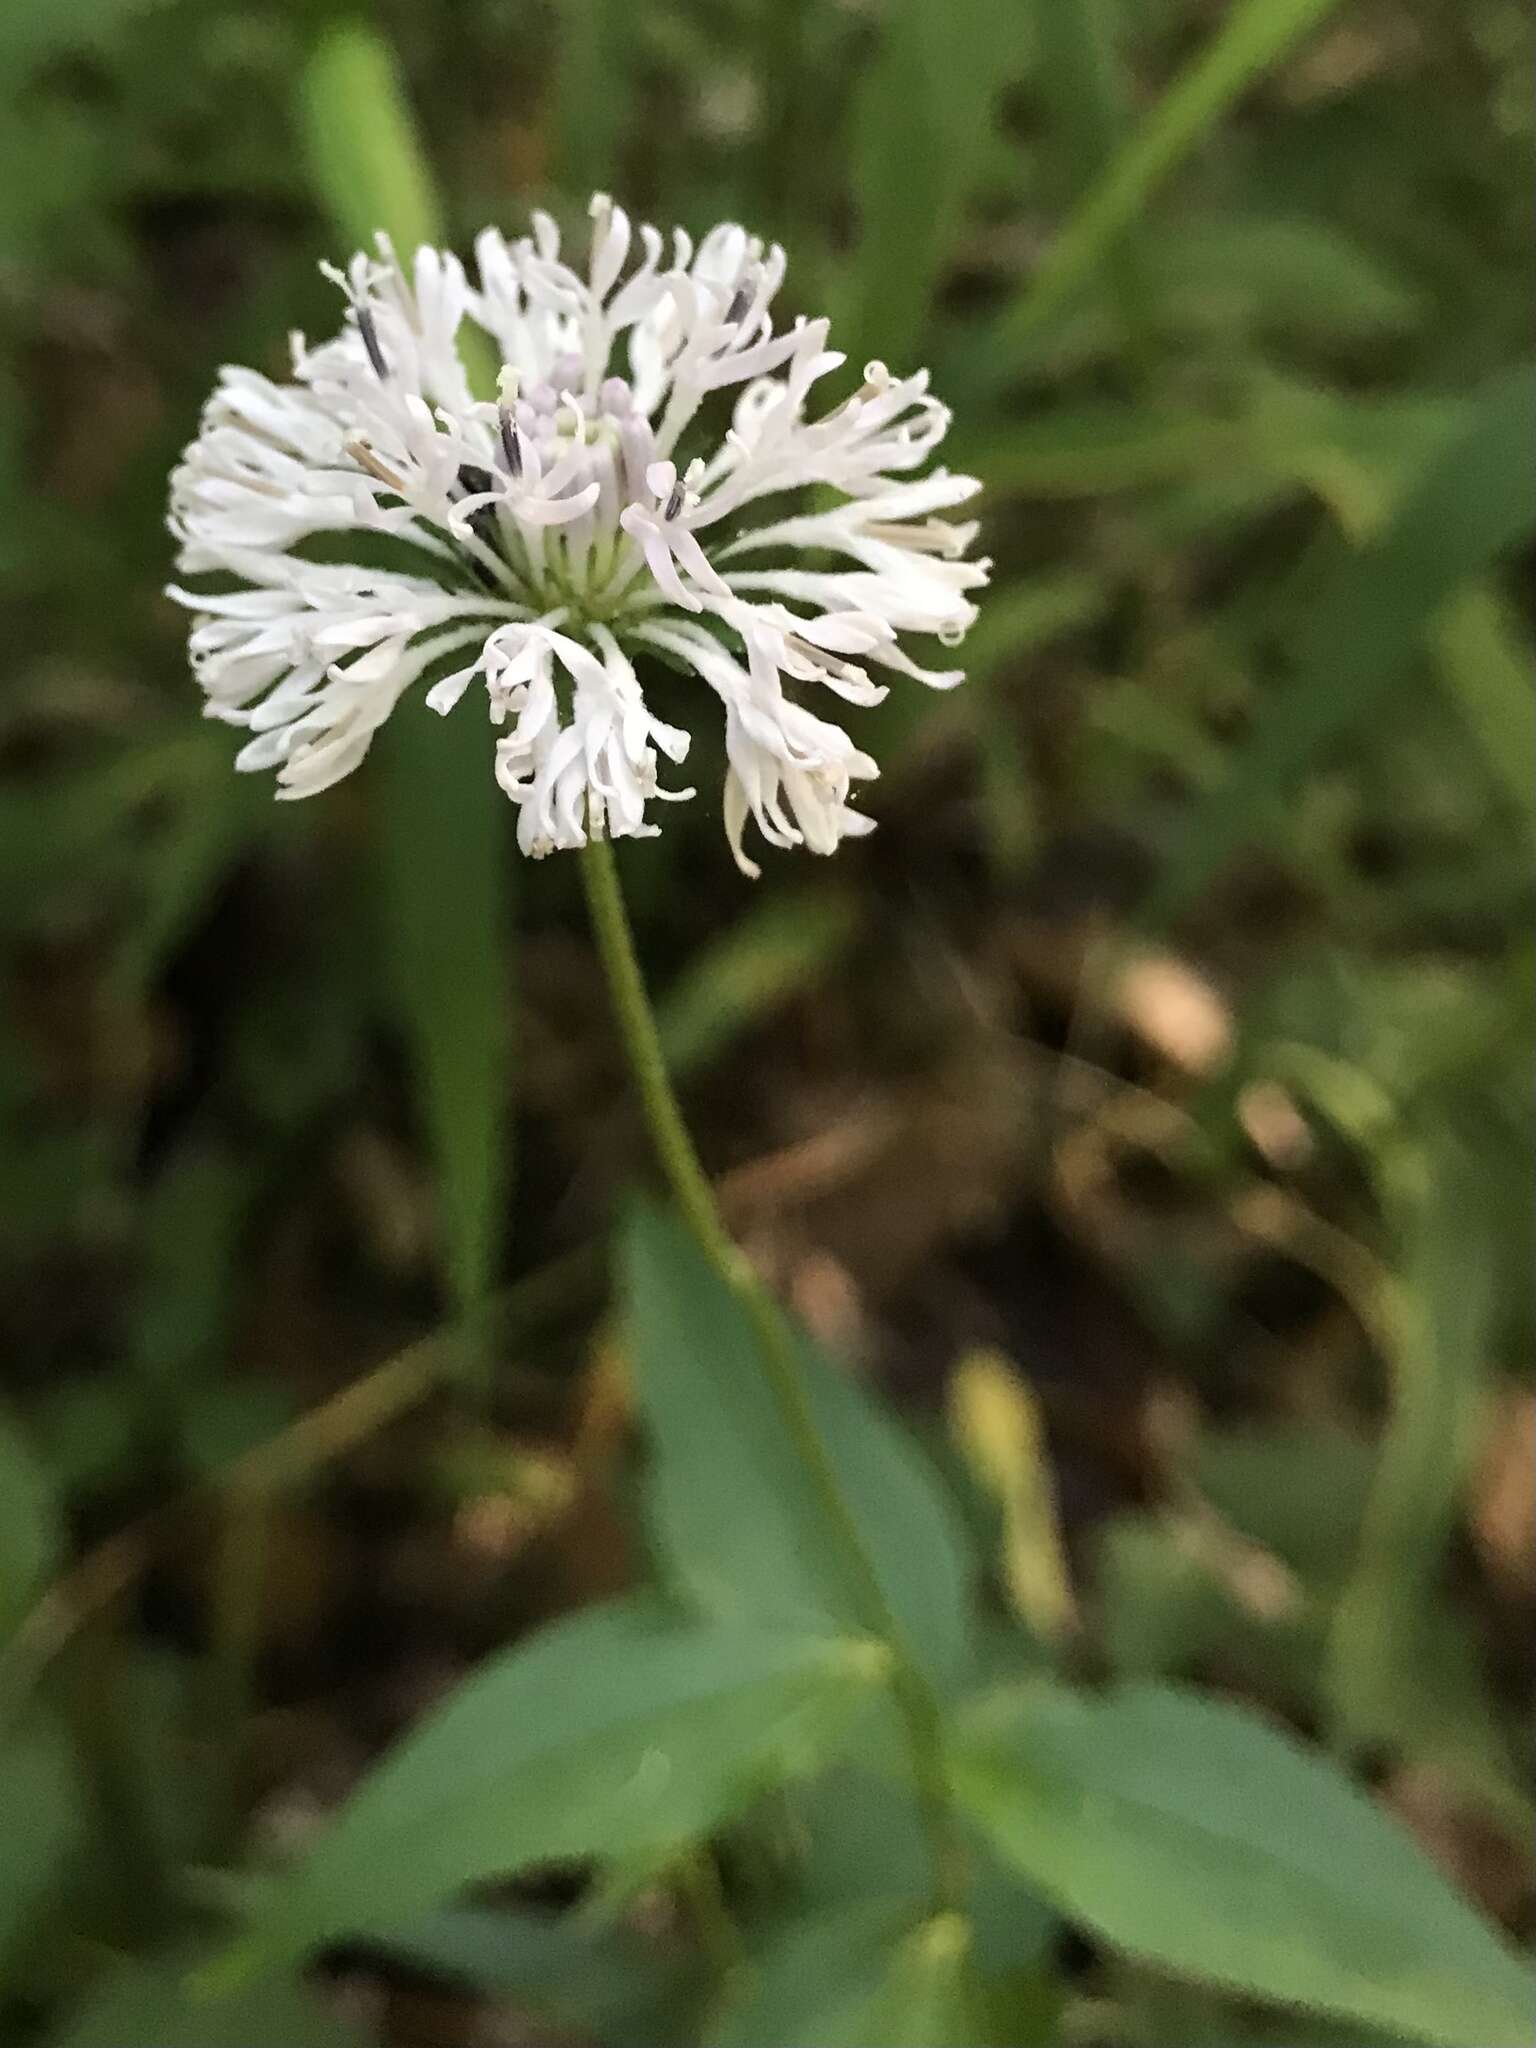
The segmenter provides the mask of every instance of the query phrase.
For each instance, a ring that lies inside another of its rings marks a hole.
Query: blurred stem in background
[[[933,1864],[934,1912],[959,1909],[964,1893],[964,1853],[949,1805],[943,1770],[941,1708],[904,1639],[818,1426],[792,1332],[780,1309],[728,1232],[669,1077],[656,1019],[646,990],[610,842],[592,836],[580,856],[589,912],[631,1072],[657,1158],[682,1215],[717,1275],[740,1306],[753,1332],[761,1368],[845,1572],[848,1590],[870,1634],[890,1652],[890,1688],[904,1726],[917,1794]]]

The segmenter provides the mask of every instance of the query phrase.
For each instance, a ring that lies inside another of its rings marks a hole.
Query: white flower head
[[[959,642],[989,567],[969,555],[976,527],[941,517],[978,490],[976,480],[926,466],[949,424],[922,371],[902,379],[871,362],[852,397],[814,413],[814,388],[843,364],[819,318],[776,330],[771,311],[785,259],[734,225],[717,226],[696,248],[680,229],[668,241],[597,196],[585,276],[563,261],[558,227],[542,212],[516,243],[489,229],[477,240],[475,284],[454,255],[423,247],[406,267],[386,238],[333,276],[349,302],[341,333],[313,350],[295,335],[291,382],[226,367],[172,483],[170,521],[184,578],[213,579],[170,592],[195,615],[189,648],[208,714],[249,731],[237,767],[276,770],[279,796],[310,796],[351,772],[406,689],[436,671],[425,701],[446,713],[475,685],[497,730],[494,774],[519,811],[519,845],[535,856],[598,836],[652,835],[651,804],[693,792],[660,786],[661,762],[681,763],[690,739],[649,709],[635,660],[660,658],[691,674],[725,709],[725,827],[740,867],[757,874],[741,843],[749,818],[769,844],[826,852],[871,827],[851,798],[878,769],[843,728],[811,708],[824,693],[864,707],[883,697],[882,670],[948,688],[962,672],[922,665],[902,644],[908,634]],[[474,391],[461,338],[479,328],[503,362],[495,397]]]

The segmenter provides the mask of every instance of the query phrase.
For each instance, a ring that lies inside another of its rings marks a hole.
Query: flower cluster
[[[807,707],[821,689],[860,707],[883,697],[882,670],[948,688],[962,672],[920,666],[900,643],[910,633],[955,645],[976,615],[968,593],[986,581],[987,563],[966,558],[976,528],[939,517],[974,493],[975,479],[925,467],[949,424],[921,372],[901,379],[872,362],[852,396],[813,417],[814,387],[842,364],[821,318],[776,331],[770,307],[784,275],[784,253],[723,224],[695,247],[681,230],[670,241],[597,196],[585,277],[563,261],[556,223],[537,213],[528,239],[479,236],[475,283],[454,255],[422,247],[407,271],[386,239],[332,275],[349,302],[342,332],[317,348],[294,336],[292,382],[227,367],[172,483],[170,522],[186,579],[170,593],[194,614],[189,647],[209,715],[247,729],[237,767],[276,770],[280,796],[310,796],[351,772],[406,689],[431,674],[426,703],[444,713],[476,684],[496,725],[495,776],[519,810],[519,845],[535,857],[598,836],[653,834],[647,805],[693,792],[660,787],[661,762],[682,762],[690,739],[649,708],[635,661],[659,658],[701,680],[725,708],[725,826],[739,865],[749,817],[769,844],[825,852],[870,827],[851,797],[878,770],[842,727]],[[502,360],[496,395],[475,391],[467,365],[475,348]],[[353,563],[338,535],[369,537]]]

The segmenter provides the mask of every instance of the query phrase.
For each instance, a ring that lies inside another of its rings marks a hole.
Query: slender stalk
[[[933,1893],[936,1910],[957,1909],[964,1895],[964,1855],[944,1783],[940,1705],[914,1657],[888,1600],[815,1418],[796,1344],[780,1309],[728,1232],[668,1075],[657,1024],[644,983],[611,844],[594,836],[580,858],[591,920],[633,1077],[657,1158],[681,1212],[711,1266],[738,1302],[755,1335],[760,1365],[794,1451],[804,1469],[863,1626],[890,1651],[891,1692],[905,1729],[915,1784],[933,1860]]]

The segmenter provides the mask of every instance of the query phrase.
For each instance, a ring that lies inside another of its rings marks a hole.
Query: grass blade
[[[1001,324],[998,339],[1010,344],[1024,338],[1056,312],[1072,292],[1109,258],[1118,241],[1143,210],[1158,187],[1215,126],[1250,85],[1285,57],[1293,45],[1331,11],[1337,0],[1249,0],[1231,11],[1218,35],[1171,86],[1138,131],[1112,161],[1057,238],[1036,274],[1030,289]]]
[[[312,188],[337,231],[353,247],[369,247],[375,230],[386,228],[403,252],[444,239],[441,208],[392,52],[376,33],[361,22],[348,22],[326,31],[299,78],[301,125]]]
[[[1528,456],[1536,431],[1536,366],[1494,379],[1470,408],[1466,420],[1371,542],[1342,565],[1311,611],[1296,651],[1294,680],[1259,716],[1230,775],[1195,809],[1167,863],[1142,918],[1156,926],[1179,914],[1233,855],[1258,835],[1313,760],[1376,712],[1443,607],[1467,580],[1536,529],[1536,470]]]
[[[1018,42],[1018,29],[999,0],[960,0],[942,9],[925,0],[898,0],[888,13],[884,43],[868,74],[854,117],[853,168],[862,231],[839,333],[855,364],[876,350],[904,372],[919,342],[928,308],[985,152],[994,97],[1006,80]]]
[[[511,985],[507,939],[510,869],[505,809],[492,774],[490,735],[468,705],[450,720],[429,719],[416,692],[379,734],[380,881],[393,1001],[412,1057],[440,1190],[445,1274],[457,1310],[472,1317],[491,1288],[510,1163],[505,1097]],[[317,198],[349,243],[366,243],[378,227],[389,231],[402,253],[443,236],[442,211],[391,51],[368,27],[354,22],[324,33],[300,81],[298,108]],[[471,373],[483,382],[484,367],[471,362]]]

